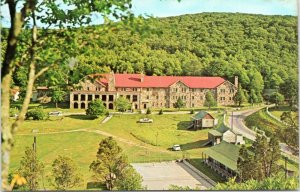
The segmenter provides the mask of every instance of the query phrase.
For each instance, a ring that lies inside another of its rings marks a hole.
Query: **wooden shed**
[[[192,117],[193,122],[193,126],[195,130],[205,128],[209,128],[214,127],[215,122],[215,118],[211,115],[208,113],[204,111],[202,111],[198,112],[194,117]]]

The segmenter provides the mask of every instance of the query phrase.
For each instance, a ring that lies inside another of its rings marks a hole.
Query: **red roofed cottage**
[[[233,98],[237,91],[238,80],[236,76],[234,84],[220,77],[206,77],[184,76],[147,76],[143,74],[115,74],[112,72],[109,74],[99,74],[89,75],[84,81],[80,83],[77,90],[73,90],[70,94],[70,108],[87,108],[89,102],[95,99],[101,99],[108,109],[114,109],[114,101],[119,97],[126,97],[132,104],[132,109],[161,108],[172,108],[179,97],[185,102],[186,106],[190,108],[203,106],[205,101],[205,96],[208,91],[212,92],[219,106],[220,105],[230,105],[234,104]]]

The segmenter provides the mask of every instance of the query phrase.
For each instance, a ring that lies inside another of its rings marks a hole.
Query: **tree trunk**
[[[34,1],[27,1],[19,14],[16,11],[16,1],[7,1],[9,8],[10,13],[11,25],[9,32],[7,40],[7,45],[4,58],[1,69],[1,88],[2,92],[1,99],[2,107],[1,105],[2,135],[2,155],[2,190],[12,190],[8,182],[8,178],[10,161],[10,153],[14,142],[13,135],[19,124],[21,123],[22,117],[18,117],[15,123],[10,127],[9,118],[10,96],[10,87],[13,73],[15,68],[13,61],[16,53],[17,41],[18,36],[20,35],[24,20],[29,12],[34,9],[36,2]],[[26,113],[28,105],[23,106],[20,115],[25,112]],[[27,91],[26,95],[31,95],[31,93]],[[24,103],[25,103],[26,99],[25,98]]]
[[[58,108],[58,102],[55,102],[56,108]]]

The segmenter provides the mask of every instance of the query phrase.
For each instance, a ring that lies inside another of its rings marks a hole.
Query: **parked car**
[[[177,145],[173,145],[172,149],[175,151],[181,151],[180,145],[176,144]]]
[[[60,111],[54,111],[47,113],[51,116],[62,116],[62,112]]]
[[[142,118],[144,119],[140,119],[139,122],[142,123],[153,123],[153,120],[148,118]]]

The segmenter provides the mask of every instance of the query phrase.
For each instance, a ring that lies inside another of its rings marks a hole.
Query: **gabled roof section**
[[[214,117],[205,111],[200,111],[192,118],[194,119],[198,119],[196,120],[201,119],[202,119],[207,115],[211,116],[214,120]]]
[[[220,124],[222,125],[218,128],[216,130],[223,134],[224,133],[228,130],[231,128],[229,128],[223,124]]]
[[[221,143],[212,147],[211,147],[204,151],[205,155],[206,154],[217,161],[234,171],[237,171],[237,159],[238,161],[240,147],[236,145],[228,143],[224,141],[221,142]]]
[[[144,75],[143,80],[141,80],[142,76],[141,74],[114,74],[115,82],[115,87],[133,87],[140,88],[138,87],[145,88],[167,88],[171,86],[173,84],[179,81],[180,81],[184,84],[190,88],[206,88],[208,89],[215,88],[226,80],[220,77],[209,77],[187,76],[145,76]],[[94,74],[97,75],[101,75],[100,79],[99,79],[103,84],[107,85],[108,81],[109,74]]]

